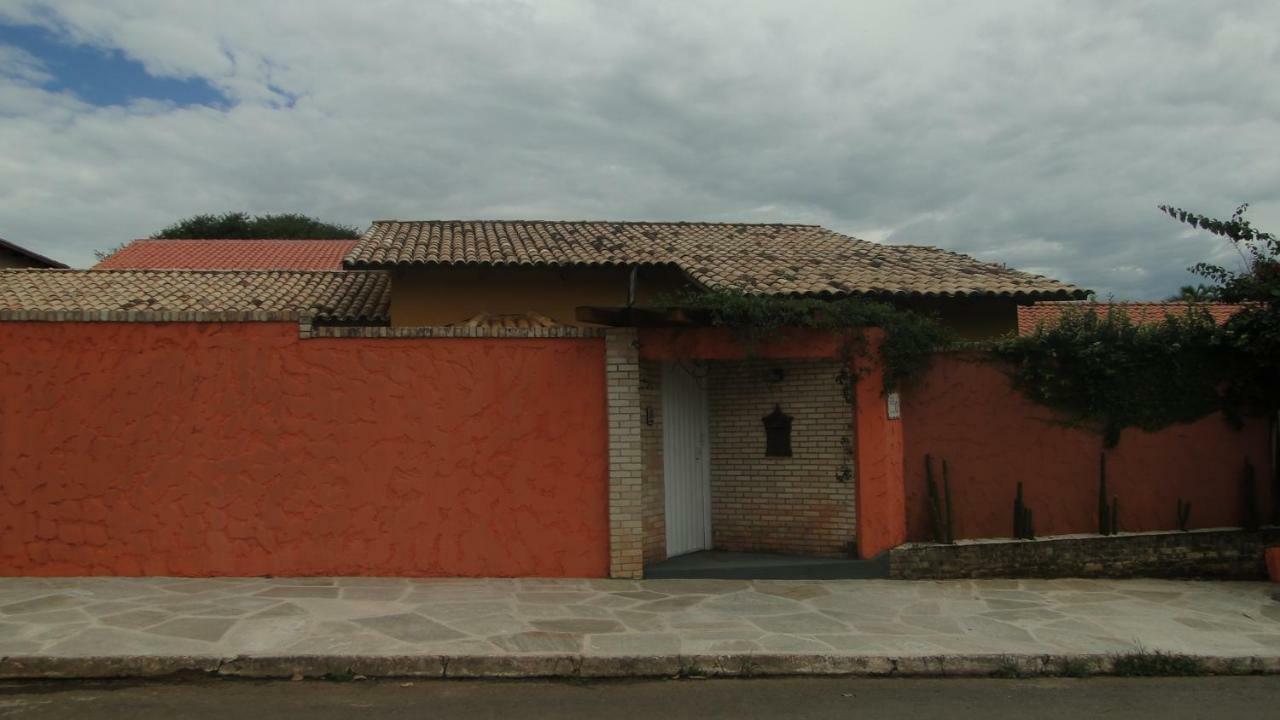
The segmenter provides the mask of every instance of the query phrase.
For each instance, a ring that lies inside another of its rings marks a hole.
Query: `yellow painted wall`
[[[442,325],[464,321],[480,313],[507,314],[539,313],[563,324],[578,324],[574,313],[579,306],[623,307],[628,301],[629,272],[628,268],[485,268],[436,266],[395,271],[392,279],[391,322],[394,326]],[[640,269],[637,285],[637,305],[645,305],[661,292],[677,292],[686,282],[677,270],[663,268]]]
[[[562,268],[436,266],[396,270],[392,278],[391,321],[392,326],[444,325],[462,322],[482,313],[497,314],[539,313],[563,324],[578,324],[575,311],[578,306],[622,307],[627,304],[629,272],[628,268]],[[936,314],[962,338],[972,340],[988,339],[1016,330],[1016,302],[1011,299],[975,299],[951,298],[899,302],[899,306]],[[636,305],[649,306],[658,294],[678,292],[688,286],[687,279],[675,268],[643,268],[639,271]]]

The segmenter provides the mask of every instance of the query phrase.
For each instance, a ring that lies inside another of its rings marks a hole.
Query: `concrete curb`
[[[831,676],[902,677],[995,677],[1089,676],[1114,674],[1117,656],[1097,654],[1019,655],[871,656],[791,654],[752,654],[637,656],[589,656],[566,654],[534,655],[394,656],[326,655],[213,657],[209,656],[126,656],[80,657],[18,656],[0,658],[0,679],[141,679],[194,674],[255,679],[452,678],[588,678]],[[1196,661],[1200,675],[1280,674],[1280,656],[1223,657],[1219,656],[1176,656]]]

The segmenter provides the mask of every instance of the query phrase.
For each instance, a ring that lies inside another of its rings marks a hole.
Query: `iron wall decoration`
[[[775,457],[792,457],[791,437],[792,417],[782,412],[780,405],[776,404],[774,410],[768,415],[762,418],[765,427],[766,439],[766,456]]]

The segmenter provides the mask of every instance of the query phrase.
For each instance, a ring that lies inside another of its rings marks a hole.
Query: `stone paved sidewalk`
[[[1237,669],[1280,671],[1280,603],[1272,598],[1276,586],[1259,583],[1069,580],[903,581],[565,580],[322,578],[271,579],[93,578],[58,579],[0,578],[0,677],[142,675],[191,670],[267,676],[351,671],[385,675],[598,675],[777,672],[981,672],[1012,659],[1034,669],[1055,658],[1100,658],[1142,649],[1217,658]]]

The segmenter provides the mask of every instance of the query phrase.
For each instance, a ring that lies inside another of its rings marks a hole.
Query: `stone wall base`
[[[1028,541],[1012,540],[963,541],[955,545],[917,544],[902,545],[890,551],[890,576],[895,579],[1029,578],[1086,577],[1125,578],[1133,577],[1262,580],[1268,576],[1263,553],[1268,546],[1280,545],[1280,526],[1250,532],[1232,529],[1198,530],[1187,532],[1125,533],[1113,536],[1065,536]]]

